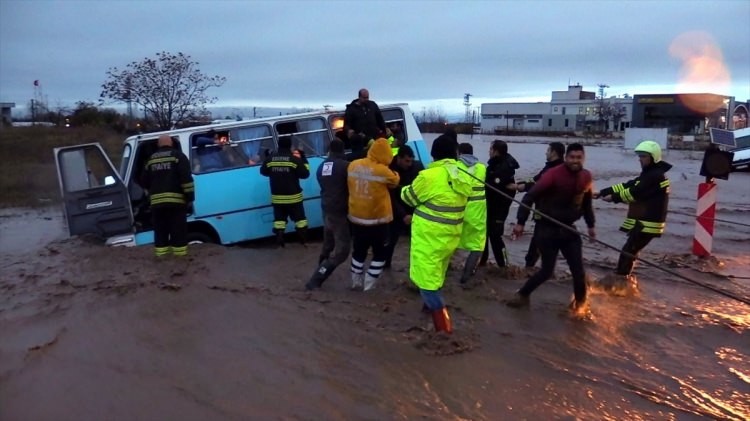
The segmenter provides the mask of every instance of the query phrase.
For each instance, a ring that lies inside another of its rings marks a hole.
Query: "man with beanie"
[[[469,252],[460,281],[463,285],[473,276],[480,258],[486,246],[487,220],[487,212],[484,182],[487,168],[473,154],[473,146],[469,143],[460,143],[459,148],[459,168],[471,175],[470,179],[472,183],[472,192],[467,202],[460,242],[458,248]]]
[[[323,213],[324,227],[323,245],[316,270],[306,285],[307,290],[320,288],[323,282],[330,276],[334,269],[348,258],[351,245],[351,239],[349,223],[347,219],[348,204],[347,170],[349,163],[344,156],[344,143],[338,139],[334,139],[329,146],[329,153],[327,159],[322,162],[317,171],[317,179],[321,189],[321,204]]]
[[[642,170],[639,176],[624,183],[619,183],[601,190],[595,197],[609,202],[629,204],[627,216],[620,229],[629,235],[622,249],[615,272],[614,283],[618,286],[623,286],[629,282],[634,283],[631,277],[636,258],[642,249],[646,247],[653,238],[659,237],[663,234],[667,215],[670,186],[670,182],[665,173],[673,166],[661,160],[661,148],[658,143],[652,140],[646,140],[637,145],[635,149]]]
[[[393,218],[389,189],[395,188],[399,181],[399,175],[387,167],[393,158],[388,141],[384,138],[378,138],[369,149],[367,157],[351,162],[348,168],[348,218],[351,223],[353,242],[353,249],[351,263],[352,289],[368,291],[374,287],[384,268],[386,259],[389,225]],[[369,267],[365,271],[365,261],[370,248],[372,248],[373,257]]]
[[[459,244],[466,203],[472,192],[472,185],[467,175],[459,170],[457,159],[458,143],[447,135],[442,135],[433,142],[431,153],[434,160],[425,170],[421,171],[412,184],[402,189],[401,198],[406,204],[415,208],[412,223],[410,258],[410,278],[419,289],[426,308],[431,312],[434,326],[436,331],[452,332],[452,324],[440,291],[443,285],[450,258]]]
[[[299,180],[309,178],[309,164],[302,151],[292,152],[291,147],[292,143],[290,135],[280,136],[278,142],[278,150],[266,158],[260,169],[260,173],[269,178],[274,217],[273,230],[276,236],[277,246],[284,247],[284,233],[286,229],[287,220],[291,218],[295,223],[295,227],[300,241],[304,246],[306,242],[306,233],[308,225],[303,205],[303,195]]]

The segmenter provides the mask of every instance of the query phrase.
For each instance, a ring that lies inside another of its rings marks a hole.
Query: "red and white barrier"
[[[716,206],[716,198],[717,186],[713,183],[699,183],[698,196],[696,211],[696,217],[695,232],[692,251],[694,255],[704,257],[710,256],[712,247],[714,228],[714,222]]]

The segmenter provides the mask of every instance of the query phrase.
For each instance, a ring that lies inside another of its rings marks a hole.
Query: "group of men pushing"
[[[513,231],[515,238],[523,235],[525,225],[534,207],[535,228],[526,260],[527,267],[532,268],[540,254],[542,265],[506,304],[512,307],[528,307],[530,294],[553,274],[558,251],[567,259],[573,280],[574,298],[570,307],[577,311],[587,307],[587,290],[582,255],[582,241],[573,224],[584,217],[590,239],[596,237],[592,199],[630,203],[628,215],[621,229],[629,234],[616,269],[617,276],[629,277],[637,254],[654,238],[662,234],[666,217],[669,187],[665,174],[671,166],[661,160],[661,149],[655,141],[643,141],[636,149],[643,172],[635,179],[594,192],[591,173],[583,167],[586,152],[581,144],[551,143],[547,150],[547,165],[531,180],[516,183],[514,178],[518,163],[509,153],[506,142],[496,140],[490,146],[490,159],[486,166],[474,157],[471,143],[458,144],[455,132],[446,132],[434,141],[431,150],[433,162],[423,169],[409,146],[401,146],[395,156],[386,137],[391,135],[376,104],[369,100],[369,92],[363,88],[345,111],[344,132],[350,138],[356,136],[373,139],[364,157],[346,159],[344,142],[337,138],[331,142],[327,159],[317,168],[324,222],[324,241],[317,267],[306,284],[308,290],[318,289],[337,267],[351,255],[350,266],[352,289],[367,291],[374,288],[384,269],[388,267],[399,235],[408,227],[411,233],[409,274],[412,282],[419,288],[426,310],[431,313],[436,331],[452,332],[451,321],[441,293],[450,258],[458,248],[469,252],[461,279],[462,283],[468,282],[478,265],[487,263],[490,244],[498,266],[508,265],[506,248],[501,236],[515,192],[525,192]],[[269,177],[274,211],[274,231],[281,246],[288,218],[292,219],[303,243],[307,227],[299,181],[310,176],[310,168],[305,156],[292,151],[290,137],[281,137],[276,151],[264,160],[260,173]],[[156,208],[177,202],[154,202],[156,184],[164,158],[157,152],[148,163],[143,182],[151,186],[152,207]],[[181,167],[172,176],[180,186],[192,187],[189,171]],[[159,224],[155,224],[157,252],[164,244]],[[192,202],[192,191],[184,190],[183,203]],[[373,256],[368,266],[366,260],[370,249]]]

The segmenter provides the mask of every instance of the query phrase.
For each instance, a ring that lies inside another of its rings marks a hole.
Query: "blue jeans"
[[[435,311],[443,309],[445,306],[442,296],[439,290],[437,291],[432,291],[420,289],[420,294],[422,298],[424,303],[430,311]]]

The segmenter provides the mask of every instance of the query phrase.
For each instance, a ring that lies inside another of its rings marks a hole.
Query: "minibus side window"
[[[307,156],[324,156],[327,152],[328,146],[330,143],[330,135],[325,120],[318,118],[310,118],[308,119],[278,123],[274,126],[279,137],[291,136],[292,140],[292,149],[296,149],[303,150]]]
[[[386,123],[386,127],[390,129],[395,139],[399,139],[403,144],[409,140],[406,130],[404,122],[404,117],[403,110],[399,109],[388,109],[382,111],[383,117]]]
[[[202,173],[240,167],[248,165],[248,159],[237,146],[233,144],[233,140],[230,136],[230,132],[226,130],[219,130],[194,134],[191,139],[191,160],[194,173]]]
[[[266,154],[274,149],[274,145],[273,138],[270,126],[266,125],[246,127],[233,130],[232,138],[237,140],[232,142],[232,146],[238,148],[243,157],[246,164],[251,166],[262,164]]]

